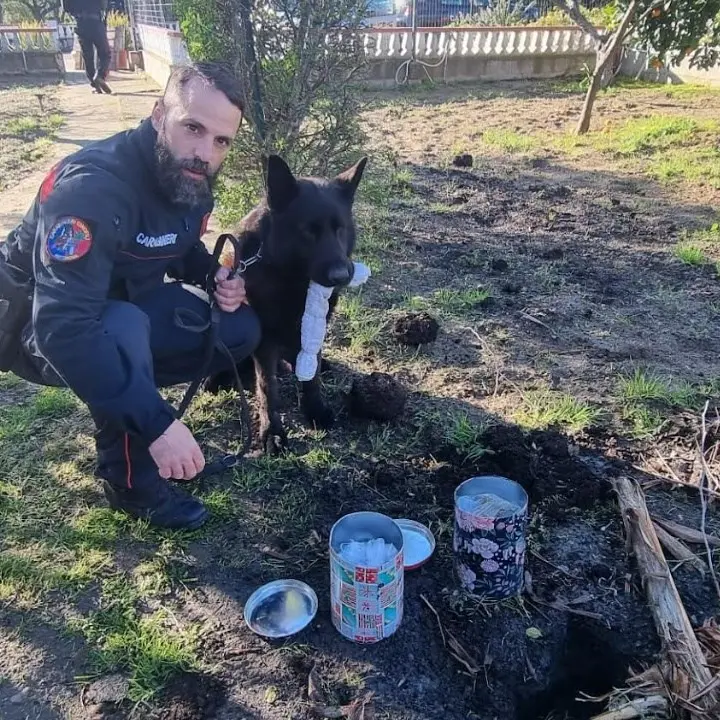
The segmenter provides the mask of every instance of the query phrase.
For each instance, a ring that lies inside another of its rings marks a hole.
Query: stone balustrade
[[[535,28],[519,26],[510,27],[444,28],[420,29],[416,31],[414,41],[415,58],[438,59],[444,57],[494,57],[498,58],[528,55],[585,55],[595,51],[595,40],[581,29],[573,27],[541,27]],[[409,29],[392,29],[372,29],[363,33],[363,46],[367,57],[378,60],[397,58],[403,60],[411,58],[413,47],[413,32]]]
[[[325,37],[326,43],[346,42],[350,44],[360,42],[370,65],[367,82],[371,84],[394,84],[397,80],[397,72],[401,65],[412,59],[429,64],[409,69],[405,76],[409,79],[428,75],[448,80],[502,80],[518,78],[542,78],[581,73],[585,64],[594,62],[595,40],[580,28],[569,26],[558,27],[490,26],[486,27],[420,28],[414,32],[408,28],[380,28],[364,29],[355,34],[328,32]],[[176,28],[138,25],[138,33],[145,56],[145,67],[161,84],[166,81],[171,67],[189,62],[189,58],[181,32]]]

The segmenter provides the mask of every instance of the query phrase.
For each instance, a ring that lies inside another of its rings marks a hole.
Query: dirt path
[[[65,84],[60,88],[58,99],[59,108],[65,117],[65,123],[58,131],[54,142],[41,163],[20,183],[0,193],[0,237],[4,237],[22,219],[47,171],[56,161],[93,141],[132,127],[151,111],[154,100],[162,91],[155,82],[141,74],[113,72],[108,80],[115,93],[111,96],[94,94],[89,88],[82,72],[68,71]]]

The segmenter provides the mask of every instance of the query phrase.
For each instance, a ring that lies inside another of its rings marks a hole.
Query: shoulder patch
[[[88,253],[92,244],[92,234],[88,225],[84,220],[73,217],[64,217],[57,220],[48,233],[45,244],[46,253],[49,258],[62,262],[67,262],[79,259]]]

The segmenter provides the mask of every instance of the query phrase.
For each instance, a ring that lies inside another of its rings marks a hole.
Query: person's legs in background
[[[104,92],[108,94],[112,92],[106,81],[109,71],[111,59],[111,53],[105,24],[99,16],[78,16],[76,20],[76,32],[83,56],[86,76],[97,93]],[[97,70],[95,63],[95,52],[97,48],[98,63]]]
[[[89,19],[79,16],[76,20],[76,33],[83,57],[85,72],[91,85],[98,92],[100,91],[95,87],[94,80],[96,72],[95,61],[95,48],[92,38],[92,34],[89,28]]]

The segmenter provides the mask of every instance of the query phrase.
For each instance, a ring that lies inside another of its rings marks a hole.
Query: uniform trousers
[[[190,331],[176,325],[175,314],[178,309],[185,309],[205,320],[210,315],[206,294],[177,282],[163,284],[131,302],[109,300],[101,318],[104,331],[113,337],[122,355],[139,371],[146,375],[158,388],[191,382],[202,369],[206,350],[206,334]],[[149,452],[147,442],[122,430],[112,420],[90,410],[96,427],[95,440],[97,451],[97,475],[116,487],[142,490],[143,482],[158,477],[157,467]],[[260,325],[254,310],[243,304],[238,310],[232,313],[222,312],[219,327],[219,339],[227,348],[236,363],[251,355],[260,341]],[[31,359],[25,354],[23,366],[13,371],[17,374],[41,385],[61,386],[65,385],[49,364],[35,354]],[[208,371],[210,375],[230,369],[228,356],[216,349]]]

